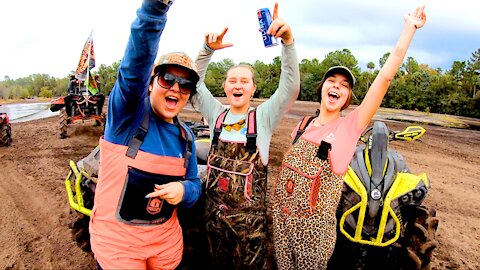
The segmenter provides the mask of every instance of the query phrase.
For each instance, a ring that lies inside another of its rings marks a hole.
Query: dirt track
[[[69,127],[69,138],[62,140],[58,138],[56,117],[37,121],[12,124],[14,140],[12,147],[0,148],[0,225],[0,269],[90,269],[95,267],[92,256],[80,250],[71,239],[68,224],[71,220],[64,185],[64,180],[68,172],[68,160],[76,161],[85,156],[95,147],[103,129],[88,122]],[[393,147],[403,154],[411,170],[415,173],[426,172],[432,184],[432,188],[426,201],[427,206],[436,208],[440,223],[437,235],[439,246],[435,252],[434,264],[435,269],[480,269],[480,184],[477,178],[480,174],[480,131],[452,129],[423,125],[428,130],[421,142],[393,142]],[[289,144],[289,134],[298,120],[299,115],[312,114],[318,105],[314,103],[297,102],[288,117],[285,117],[273,137],[270,155],[270,180],[276,174],[284,152]],[[405,128],[408,124],[397,122],[386,123],[391,129],[398,130]],[[201,116],[197,113],[182,113],[182,119],[199,120]]]

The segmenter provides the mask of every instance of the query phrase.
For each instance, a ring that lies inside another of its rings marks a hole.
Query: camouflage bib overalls
[[[208,172],[206,186],[206,227],[209,244],[209,249],[214,269],[266,269],[266,235],[267,231],[266,216],[267,166],[263,165],[256,144],[256,135],[255,110],[248,113],[247,138],[247,143],[226,142],[219,139],[225,117],[228,112],[228,109],[218,117],[215,127],[208,163]]]
[[[328,157],[331,145],[323,140],[320,145],[303,140],[298,133],[290,149],[286,152],[278,178],[274,188],[273,207],[274,243],[278,269],[326,269],[328,260],[333,252],[336,239],[336,210],[340,197],[344,179],[332,173]],[[305,128],[307,124],[304,120],[300,126],[299,131]]]

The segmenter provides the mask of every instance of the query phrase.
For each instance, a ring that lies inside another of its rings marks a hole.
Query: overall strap
[[[185,123],[184,123],[176,116],[172,119],[174,119],[174,123],[177,125],[180,130],[182,137],[186,142],[186,147],[184,155],[185,158],[184,165],[185,168],[188,168],[189,162],[189,160],[192,154],[193,136],[189,131],[188,133],[188,129]]]
[[[316,116],[304,116],[297,131],[296,135],[292,143],[292,145],[296,143],[297,141],[305,131],[306,128],[315,117]]]
[[[226,116],[229,111],[229,109],[226,109],[218,116],[215,124],[213,137],[212,139],[211,148],[215,149],[216,148],[218,144],[218,140],[222,130],[222,125]]]
[[[133,159],[135,158],[141,145],[143,142],[147,133],[149,126],[149,101],[145,101],[146,105],[145,111],[142,122],[139,128],[136,133],[131,139],[128,145],[128,150],[127,148],[126,156],[127,156]]]
[[[140,148],[140,147],[144,140],[148,131],[149,125],[149,107],[150,103],[147,97],[146,99],[146,107],[142,122],[136,133],[132,138],[129,143],[126,155],[127,156],[133,159],[135,158]],[[190,158],[192,154],[192,150],[193,138],[190,132],[187,131],[186,125],[175,116],[173,119],[175,124],[177,125],[180,130],[182,137],[186,142],[186,149],[184,154],[185,160],[184,167],[188,168],[189,157]]]
[[[246,150],[251,154],[255,153],[256,151],[256,140],[257,136],[256,115],[256,109],[252,109],[254,110],[249,111],[248,116],[247,128],[246,141]]]

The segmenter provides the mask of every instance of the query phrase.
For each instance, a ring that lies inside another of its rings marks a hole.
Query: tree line
[[[381,106],[387,108],[393,108],[480,118],[480,54],[480,49],[477,49],[467,61],[454,61],[449,70],[444,71],[440,68],[434,69],[425,64],[418,63],[413,57],[408,57],[404,62],[395,76],[383,101]],[[301,76],[301,89],[298,100],[309,101],[317,101],[316,89],[323,75],[329,67],[336,65],[343,65],[351,69],[358,80],[354,90],[353,104],[359,104],[365,95],[369,87],[388,57],[389,53],[384,54],[377,63],[369,62],[363,71],[359,66],[356,59],[348,49],[344,49],[328,53],[322,62],[317,59],[304,59],[299,63]],[[34,74],[26,77],[13,80],[6,76],[0,83],[0,99],[12,99],[38,97],[44,97],[48,98],[66,95],[69,76],[62,78],[55,78],[45,74]],[[257,90],[254,97],[259,98],[268,98],[274,93],[279,82],[281,67],[280,57],[275,57],[271,63],[267,64],[257,60],[252,65],[255,71]],[[232,59],[223,59],[222,61],[209,63],[205,79],[205,83],[214,96],[225,96],[222,85],[228,69],[236,64]],[[118,61],[109,66],[102,64],[92,75],[100,75],[100,88],[105,95],[109,94],[116,80],[117,73],[120,62]]]

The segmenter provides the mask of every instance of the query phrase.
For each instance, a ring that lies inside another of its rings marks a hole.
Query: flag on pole
[[[93,41],[92,31],[86,41],[84,45],[76,72],[76,78],[80,80],[85,82],[84,84],[89,91],[93,94],[95,94],[99,91],[95,80],[91,79],[91,75],[90,70],[95,67],[95,57]]]
[[[79,63],[77,68],[76,71],[77,78],[80,79],[84,80],[85,79],[87,75],[89,70],[94,68],[95,66],[95,58],[92,32],[85,43],[84,47],[82,51]]]
[[[98,93],[98,86],[96,81],[94,77],[93,79],[89,70],[88,75],[85,81],[85,85],[88,90],[89,91],[94,95]]]

